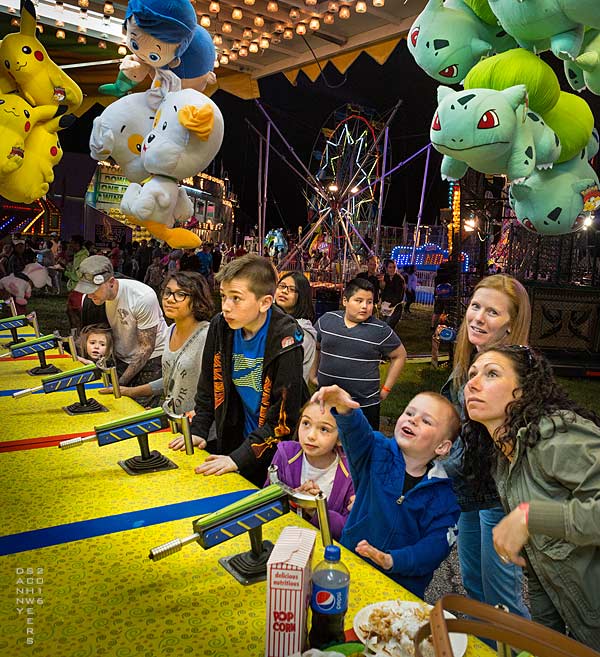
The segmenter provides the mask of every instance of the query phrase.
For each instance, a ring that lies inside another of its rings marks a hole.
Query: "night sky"
[[[374,110],[377,115],[386,116],[401,98],[402,104],[390,127],[390,148],[387,170],[427,144],[431,118],[435,110],[437,83],[419,69],[402,41],[383,67],[363,53],[343,76],[330,64],[314,84],[301,72],[295,87],[281,74],[260,80],[261,103],[305,164],[314,172],[318,163],[311,156],[312,149],[323,125],[332,125],[331,113],[349,102]],[[267,122],[253,101],[244,101],[219,91],[213,98],[223,111],[226,125],[221,161],[240,200],[240,220],[256,224],[258,138],[246,124],[246,118],[264,134]],[[307,223],[307,207],[302,194],[305,184],[273,153],[270,163],[267,227],[284,226],[290,228]],[[408,221],[415,221],[418,210],[425,159],[425,153],[387,179],[387,192],[382,221],[385,225],[400,225],[406,213]],[[447,184],[441,181],[438,174],[441,155],[432,151],[424,221],[433,222],[439,213],[439,207],[447,204]],[[280,151],[286,150],[273,133],[272,138]]]

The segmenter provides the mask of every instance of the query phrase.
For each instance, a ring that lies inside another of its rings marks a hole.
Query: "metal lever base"
[[[239,582],[244,585],[248,585],[266,580],[267,572],[267,563],[274,546],[271,542],[262,540],[262,525],[259,525],[249,530],[249,535],[251,547],[250,551],[245,552],[219,559],[219,563]]]
[[[262,550],[258,555],[252,550],[219,559],[219,563],[239,582],[243,585],[249,585],[266,580],[267,572],[267,562],[274,546],[272,542],[266,540],[262,542]]]
[[[26,371],[28,375],[34,376],[45,375],[58,373],[62,371],[52,364],[47,364],[43,366],[39,366]]]
[[[95,413],[104,412],[108,412],[108,408],[100,404],[97,400],[91,398],[86,400],[86,403],[76,402],[68,406],[62,407],[65,412],[70,415],[77,415]]]
[[[117,463],[130,475],[141,475],[149,473],[170,470],[179,468],[176,464],[156,450],[152,450],[149,455],[149,459],[141,456],[136,456]]]

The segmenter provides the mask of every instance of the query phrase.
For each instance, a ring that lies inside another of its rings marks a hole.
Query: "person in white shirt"
[[[83,260],[78,269],[79,281],[76,287],[77,291],[87,295],[95,305],[105,305],[106,316],[113,333],[114,343],[114,351],[120,384],[127,386],[141,385],[161,377],[161,358],[167,334],[167,326],[154,290],[145,284],[135,280],[115,278],[113,267],[109,259],[104,256],[94,255]]]

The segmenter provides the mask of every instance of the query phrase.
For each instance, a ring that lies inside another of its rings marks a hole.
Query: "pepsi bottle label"
[[[345,613],[348,606],[348,587],[333,589],[322,588],[313,581],[313,586],[311,600],[311,606],[312,610],[321,614],[331,615]]]

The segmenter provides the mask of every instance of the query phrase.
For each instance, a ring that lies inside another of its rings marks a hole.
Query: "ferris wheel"
[[[328,212],[330,216],[328,223],[335,239],[336,224],[341,220],[352,225],[364,235],[373,237],[377,216],[379,186],[376,182],[381,174],[381,153],[377,140],[376,130],[379,122],[365,110],[351,105],[346,105],[334,111],[327,120],[321,129],[312,150],[314,176],[327,192],[326,196],[316,193],[309,187],[307,195],[309,214],[316,217]]]

